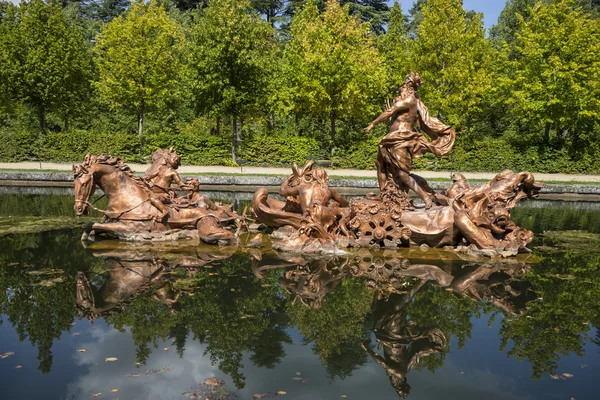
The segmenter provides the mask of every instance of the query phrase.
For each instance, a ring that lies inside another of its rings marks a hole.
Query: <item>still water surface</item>
[[[396,399],[403,396],[412,399],[596,399],[600,386],[600,270],[600,203],[537,201],[524,203],[512,213],[517,223],[537,233],[531,256],[496,264],[459,259],[454,253],[416,249],[388,252],[364,250],[335,258],[316,260],[272,253],[266,245],[259,249],[211,247],[180,243],[176,247],[136,246],[107,241],[84,248],[79,241],[80,230],[61,230],[0,237],[0,358],[0,385],[3,399],[174,399],[198,398],[225,399],[279,398],[284,399]],[[43,193],[0,193],[0,216],[72,216],[72,198],[60,191]]]

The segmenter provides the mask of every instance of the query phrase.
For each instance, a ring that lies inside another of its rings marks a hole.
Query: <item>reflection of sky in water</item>
[[[65,333],[53,346],[54,362],[50,374],[41,374],[37,369],[37,349],[32,348],[28,341],[20,342],[6,318],[0,330],[0,352],[15,351],[15,355],[0,361],[0,382],[5,399],[71,399],[90,398],[93,393],[103,393],[99,398],[118,399],[164,399],[183,398],[182,392],[192,390],[205,379],[212,376],[223,378],[229,388],[235,387],[230,378],[211,365],[209,356],[204,354],[205,346],[190,338],[186,344],[183,358],[179,358],[171,343],[160,341],[149,357],[147,366],[135,366],[135,347],[129,332],[122,333],[97,320],[94,328],[85,320],[76,322],[71,332],[82,332],[78,337]],[[461,351],[456,348],[456,340],[451,341],[451,351],[443,365],[433,373],[422,370],[411,370],[407,376],[411,388],[410,399],[534,399],[587,399],[598,388],[595,376],[599,362],[598,347],[590,343],[585,345],[585,356],[567,355],[560,360],[557,372],[570,372],[575,376],[569,380],[551,380],[547,374],[539,381],[532,381],[530,363],[506,356],[506,351],[499,351],[499,321],[494,321],[489,328],[486,316],[480,319],[473,318],[472,336]],[[345,394],[350,399],[393,399],[398,398],[382,368],[371,361],[343,380],[337,378],[330,382],[318,356],[314,354],[310,346],[302,345],[297,330],[290,330],[295,343],[284,346],[287,356],[272,370],[254,367],[248,357],[244,357],[242,373],[246,376],[246,387],[236,393],[240,399],[249,399],[256,393],[287,391],[286,399],[333,399]],[[131,377],[127,374],[169,367],[171,371]],[[118,357],[118,362],[104,362],[105,357]],[[292,380],[298,374],[309,382]],[[85,353],[76,352],[81,348],[87,349]],[[22,369],[14,369],[17,364],[23,365]],[[119,393],[111,393],[112,388],[117,388]],[[581,368],[581,364],[587,364],[587,368]]]

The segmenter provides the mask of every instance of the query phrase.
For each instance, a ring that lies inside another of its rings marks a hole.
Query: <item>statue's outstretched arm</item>
[[[330,190],[331,198],[335,201],[339,203],[341,207],[347,207],[349,204],[348,200],[347,200],[343,197],[334,189],[328,189]]]
[[[173,171],[172,173],[172,177],[173,179],[180,188],[184,189],[188,189],[190,187],[184,183],[181,179],[179,175],[176,171]]]
[[[403,111],[407,111],[408,109],[407,101],[404,99],[398,99],[390,106],[385,110],[372,122],[369,125],[365,130],[368,133],[376,125],[391,118],[395,113]]]

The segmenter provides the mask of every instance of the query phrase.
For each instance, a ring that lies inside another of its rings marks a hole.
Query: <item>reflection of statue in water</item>
[[[374,326],[373,330],[379,343],[383,350],[383,356],[376,353],[365,342],[361,342],[362,347],[373,359],[376,363],[383,367],[388,375],[392,385],[399,395],[403,398],[409,394],[410,386],[407,382],[406,375],[414,366],[418,365],[421,357],[443,351],[447,344],[447,340],[443,331],[436,327],[420,327],[412,321],[408,320],[405,308],[415,294],[422,288],[426,281],[422,280],[407,293],[402,294],[394,293],[386,295],[380,291],[375,292],[372,308]]]
[[[422,82],[419,74],[411,72],[406,78],[399,91],[399,96],[395,98],[393,103],[365,129],[368,133],[376,125],[389,119],[391,123],[389,132],[379,142],[377,161],[378,180],[380,191],[384,189],[388,181],[392,181],[405,191],[412,190],[425,202],[425,208],[430,208],[435,198],[434,193],[423,178],[411,173],[413,157],[420,157],[428,152],[438,156],[446,155],[454,147],[455,133],[451,127],[430,116],[428,110],[419,98],[416,91]],[[430,143],[422,133],[414,129],[415,124],[432,138]]]
[[[106,269],[107,274],[100,287],[95,287],[85,272],[77,272],[76,302],[81,315],[86,316],[91,320],[121,312],[127,304],[147,290],[151,291],[152,298],[172,310],[178,300],[183,290],[173,290],[172,283],[175,277],[171,274],[178,268],[194,271],[198,268],[217,260],[227,258],[233,255],[232,251],[221,251],[209,252],[195,251],[188,253],[174,254],[164,258],[159,258],[160,251],[155,252],[151,247],[138,246],[133,248],[123,247],[118,247],[103,248],[98,246],[92,247],[93,255],[105,259]]]
[[[390,379],[392,385],[401,397],[406,397],[411,389],[406,380],[406,374],[417,365],[422,357],[441,352],[447,345],[446,334],[437,327],[422,327],[408,319],[406,308],[414,296],[418,292],[430,281],[441,287],[450,289],[458,295],[466,297],[474,301],[488,301],[511,315],[521,315],[526,311],[528,302],[537,299],[528,284],[513,280],[525,275],[529,268],[526,264],[473,264],[462,266],[454,273],[450,273],[439,267],[432,265],[403,263],[401,270],[395,270],[405,277],[411,277],[419,279],[407,293],[387,293],[379,289],[374,296],[372,310],[374,325],[373,330],[378,341],[383,350],[383,356],[372,350],[366,342],[362,343],[363,348],[373,359],[378,364],[384,368]]]

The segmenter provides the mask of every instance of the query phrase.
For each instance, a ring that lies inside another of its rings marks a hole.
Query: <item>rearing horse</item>
[[[199,238],[206,243],[215,243],[220,240],[235,241],[236,237],[233,233],[221,227],[221,223],[230,223],[239,222],[239,217],[228,214],[199,207],[168,207],[168,218],[161,220],[161,213],[155,204],[160,200],[155,199],[148,187],[132,173],[131,169],[118,158],[105,155],[96,157],[87,154],[82,164],[73,166],[75,199],[74,210],[77,215],[87,214],[89,206],[105,214],[103,222],[93,224],[91,230],[96,234],[110,234],[126,240],[170,240],[178,238]],[[108,198],[107,210],[99,210],[88,201],[98,186]]]

